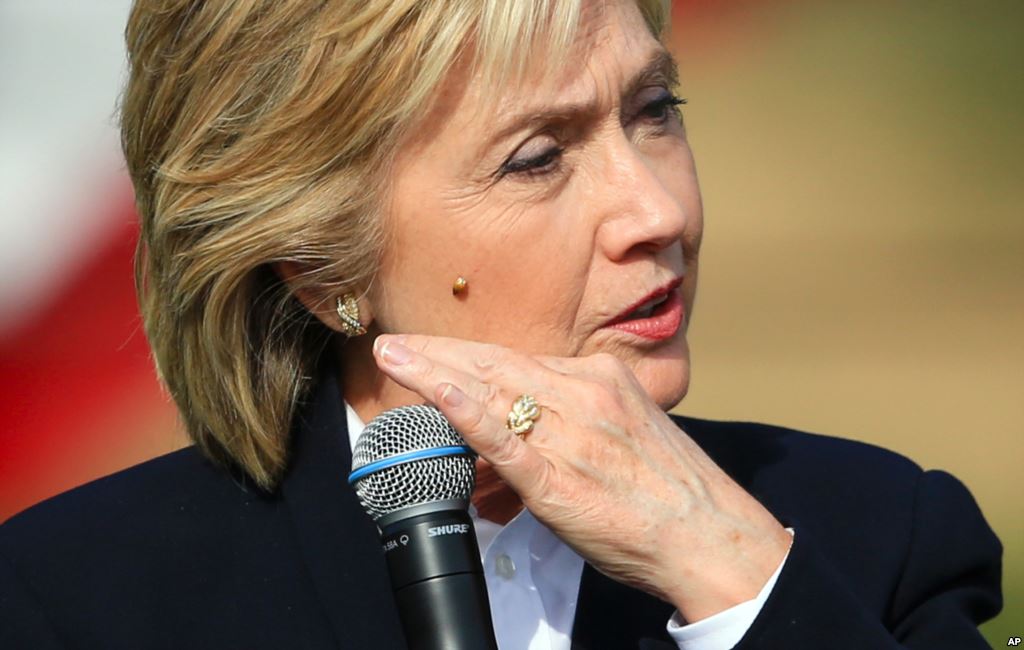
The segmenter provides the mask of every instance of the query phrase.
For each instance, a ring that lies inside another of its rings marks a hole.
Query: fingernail
[[[407,335],[403,334],[380,334],[375,338],[373,345],[373,351],[378,352],[383,347],[387,345],[388,343],[393,342],[405,343],[407,339]]]
[[[395,341],[388,341],[383,344],[381,355],[387,362],[393,365],[401,365],[406,363],[412,359],[412,351],[405,346]]]
[[[450,406],[457,407],[463,403],[464,395],[458,388],[451,384],[447,384],[447,386],[443,389],[441,397],[444,402]]]

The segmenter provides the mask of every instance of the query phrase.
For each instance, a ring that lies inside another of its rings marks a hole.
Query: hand
[[[699,620],[754,597],[784,558],[792,538],[773,516],[720,469],[650,398],[626,365],[610,354],[571,358],[525,355],[497,345],[423,335],[379,336],[374,347],[375,361],[389,377],[437,406],[471,446],[519,496],[533,515],[599,570],[614,579],[673,603],[689,623]],[[524,392],[536,397],[542,412],[525,439],[512,434],[504,425],[513,401]]]

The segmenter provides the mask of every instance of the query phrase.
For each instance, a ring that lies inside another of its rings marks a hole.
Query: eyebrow
[[[515,133],[532,126],[570,121],[581,116],[594,115],[597,111],[596,99],[583,102],[569,103],[558,106],[529,110],[508,119],[488,141],[482,149],[481,153],[489,151],[497,144]],[[675,59],[667,50],[658,47],[649,58],[647,63],[629,79],[620,95],[623,100],[634,95],[645,86],[655,81],[665,83],[671,87],[678,83],[677,65]]]

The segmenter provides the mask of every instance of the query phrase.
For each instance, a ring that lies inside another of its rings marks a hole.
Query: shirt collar
[[[350,449],[354,452],[357,441],[365,429],[365,424],[361,419],[352,406],[345,399],[344,404],[346,415],[348,434]]]

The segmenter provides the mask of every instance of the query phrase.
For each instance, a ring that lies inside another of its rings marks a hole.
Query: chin
[[[688,390],[689,382],[689,368],[687,367],[682,374],[671,379],[666,379],[652,386],[644,385],[652,399],[662,410],[667,412],[683,400]]]
[[[690,378],[690,365],[688,349],[684,344],[680,354],[673,354],[666,356],[653,355],[643,358],[634,370],[637,379],[651,398],[663,411],[667,411],[677,405],[687,394]]]

